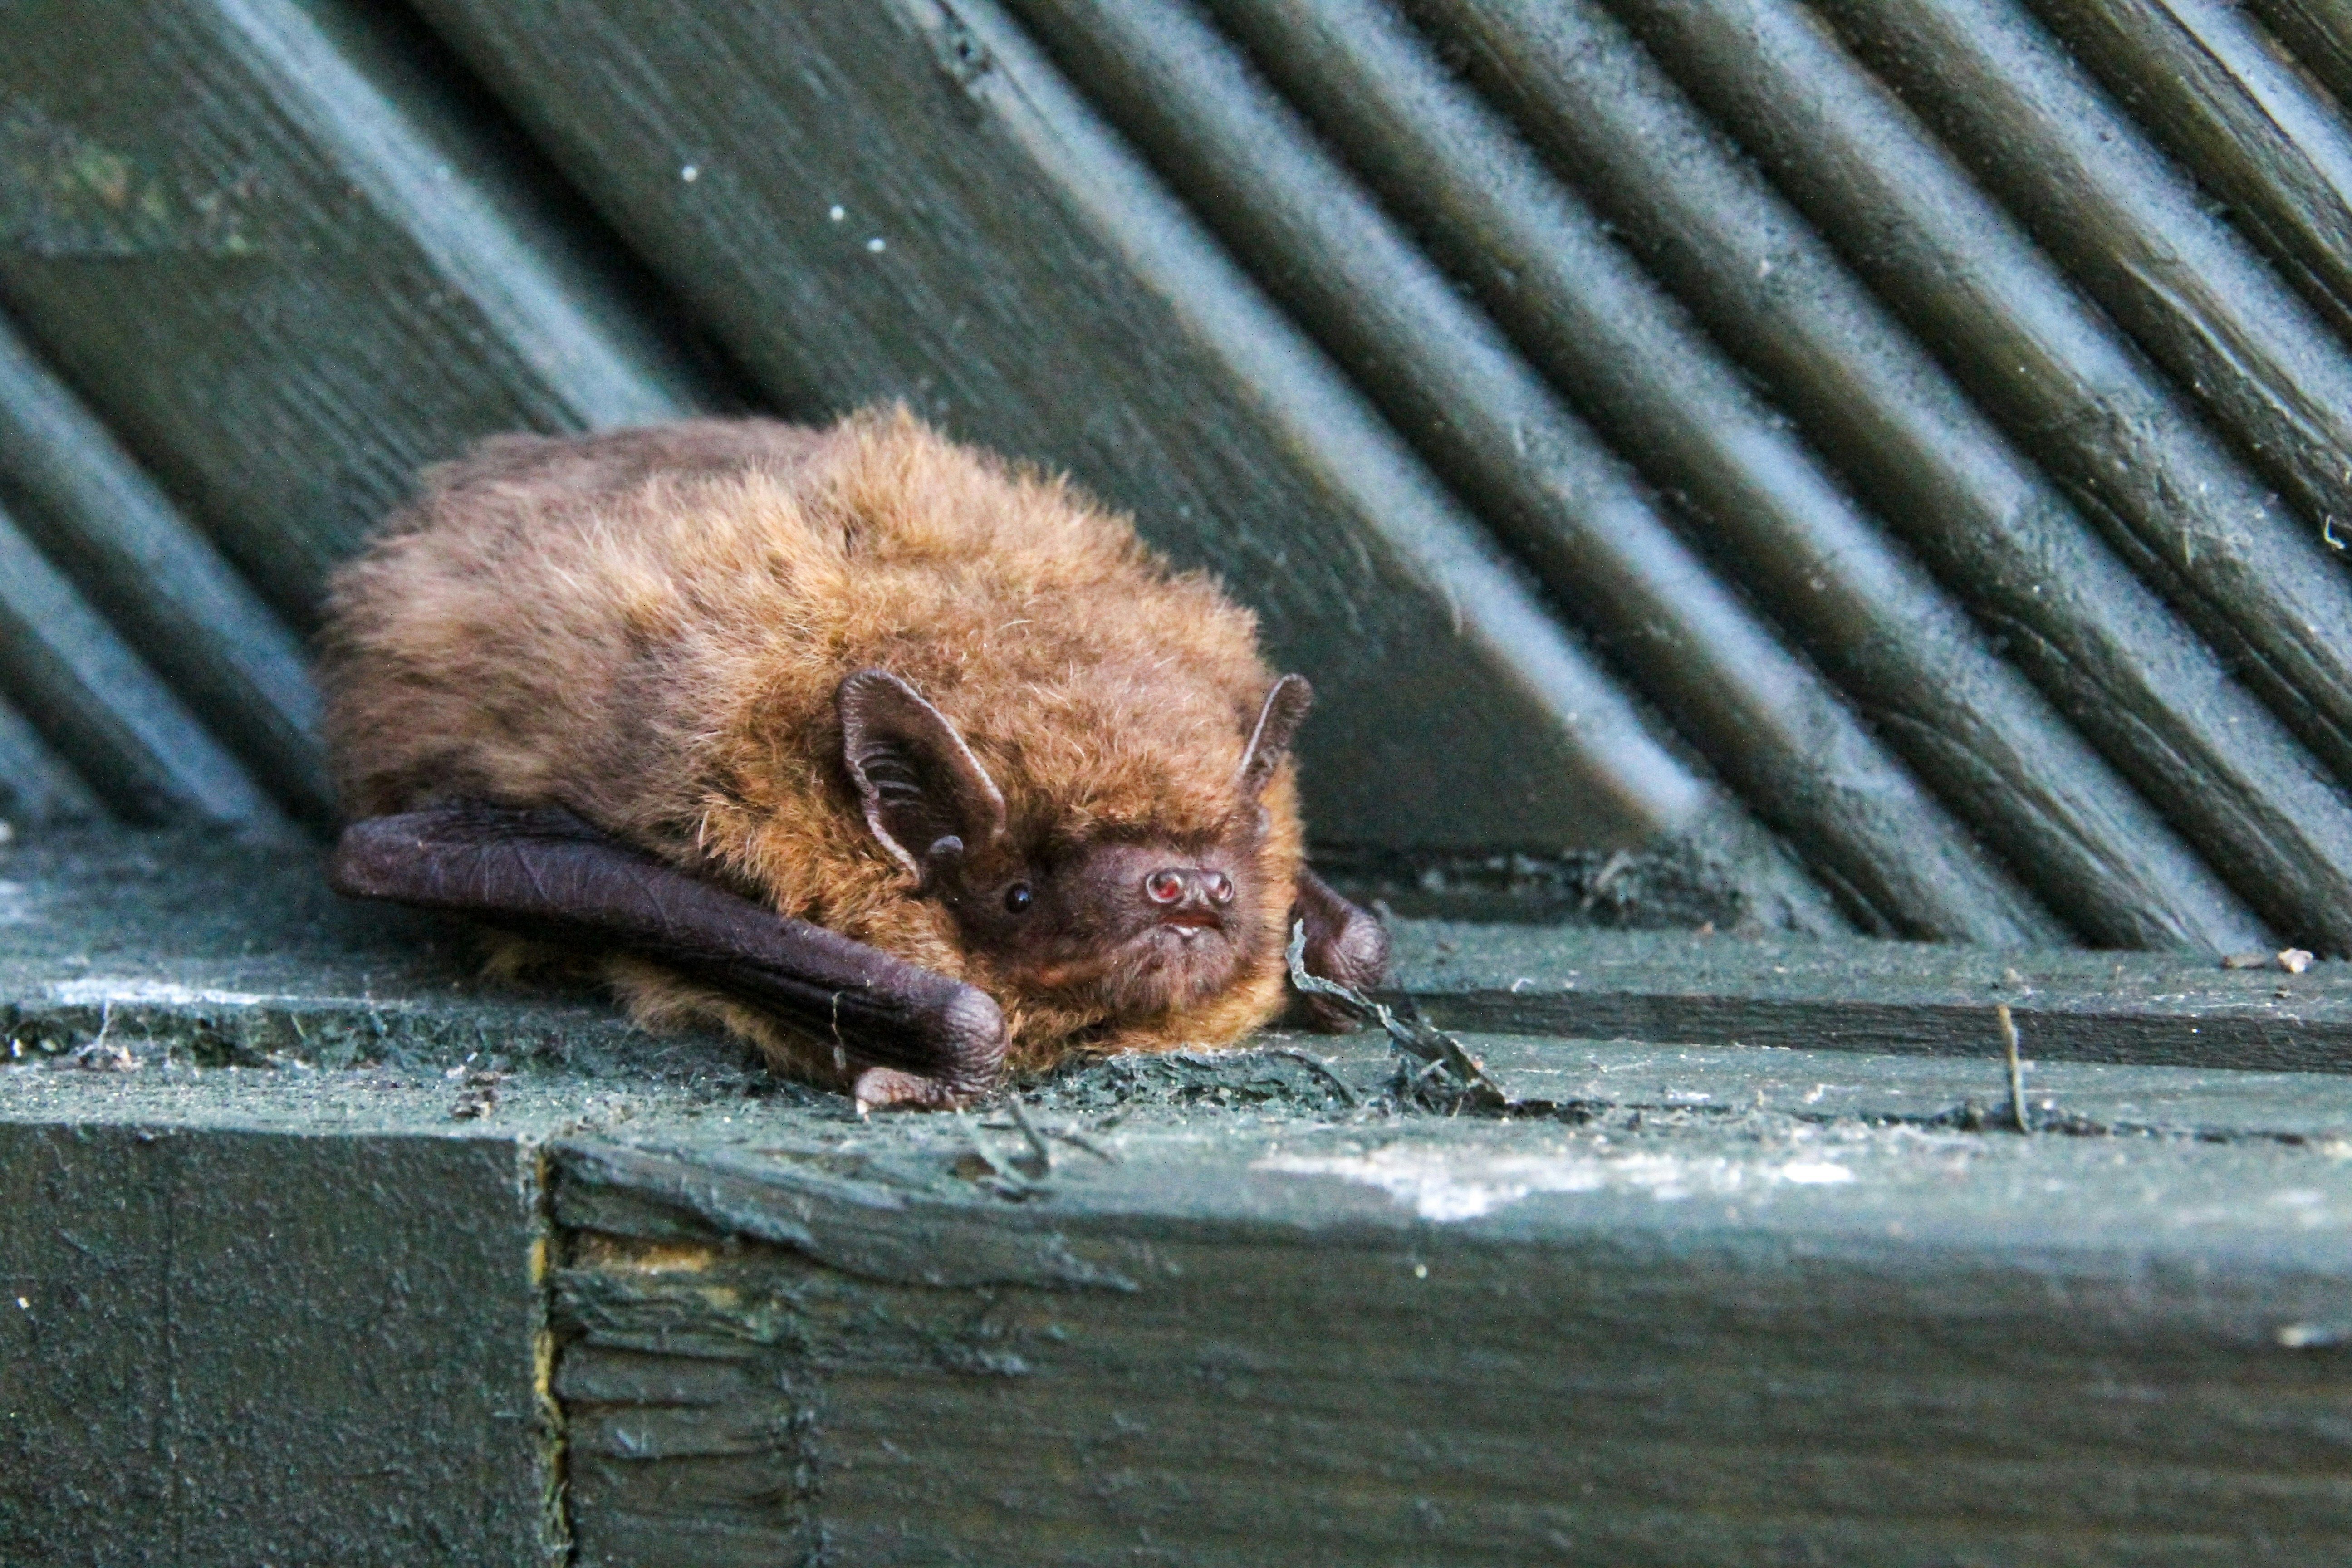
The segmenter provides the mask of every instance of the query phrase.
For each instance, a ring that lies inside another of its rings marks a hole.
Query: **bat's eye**
[[[1030,885],[1024,882],[1016,882],[1008,889],[1004,896],[1004,906],[1009,912],[1019,914],[1026,912],[1034,901],[1034,892]]]

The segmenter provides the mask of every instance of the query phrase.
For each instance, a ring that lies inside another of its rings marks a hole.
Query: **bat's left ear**
[[[993,842],[1005,829],[1006,807],[1003,796],[951,722],[903,680],[881,668],[868,668],[845,677],[836,692],[836,708],[843,727],[845,763],[860,797],[866,821],[882,845],[928,887],[944,866]]]
[[[1260,795],[1287,753],[1293,738],[1305,718],[1314,698],[1310,684],[1296,673],[1284,675],[1275,684],[1265,699],[1236,775],[1237,787],[1244,799],[1255,799]]]

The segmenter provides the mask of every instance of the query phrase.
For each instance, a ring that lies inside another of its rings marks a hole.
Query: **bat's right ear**
[[[836,707],[844,732],[844,760],[870,828],[886,849],[928,886],[946,865],[992,842],[1005,829],[1006,809],[1003,796],[950,721],[904,681],[884,670],[870,668],[846,677],[836,690]]]
[[[1309,683],[1298,674],[1286,674],[1275,683],[1265,700],[1237,772],[1236,784],[1244,797],[1254,800],[1260,795],[1286,755],[1290,745],[1312,702],[1313,693]]]

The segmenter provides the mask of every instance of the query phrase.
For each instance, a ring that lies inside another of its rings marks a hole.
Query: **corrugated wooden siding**
[[[1318,837],[1402,858],[1653,851],[1771,923],[1990,941],[2352,949],[2352,11],[2326,0],[955,0],[711,6],[694,0],[17,0],[0,14],[0,764],[16,813],[323,825],[332,816],[300,655],[322,580],[424,464],[499,428],[574,429],[754,405],[808,419],[897,396],[961,435],[1067,468],[1257,606],[1278,655],[1318,685],[1307,775]]]

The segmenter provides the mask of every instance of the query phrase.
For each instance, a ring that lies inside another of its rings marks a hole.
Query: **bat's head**
[[[872,668],[845,679],[837,694],[847,769],[873,835],[954,918],[967,949],[1019,992],[1122,1019],[1141,1018],[1207,1001],[1263,963],[1294,897],[1290,876],[1269,873],[1268,837],[1277,831],[1264,804],[1313,695],[1300,676],[1276,680],[1241,743],[1240,762],[1222,791],[1226,808],[1179,833],[1132,822],[1073,830],[1047,820],[1023,829],[1009,821],[1005,797],[953,724],[898,678]]]

